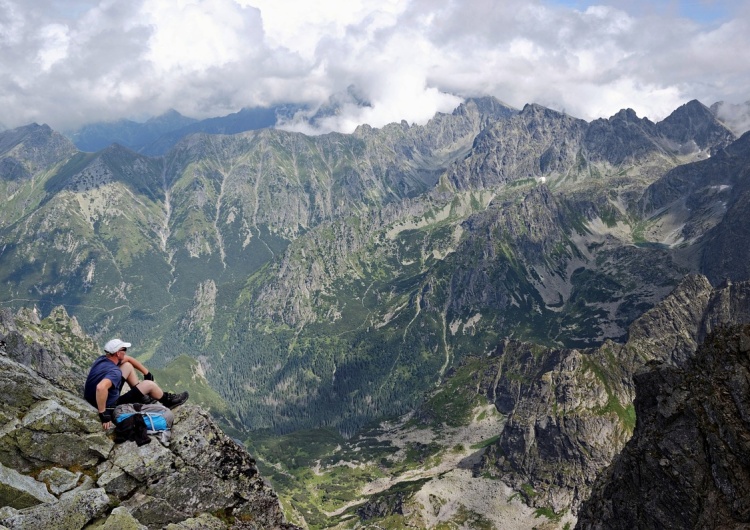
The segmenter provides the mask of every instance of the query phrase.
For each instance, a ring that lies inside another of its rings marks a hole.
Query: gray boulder
[[[26,476],[19,473],[0,464],[0,505],[19,509],[28,507],[47,502],[53,502],[57,499],[48,492],[44,484],[35,480],[31,477]]]
[[[0,519],[1,524],[12,530],[42,529],[53,530],[64,530],[81,529],[91,521],[103,515],[111,506],[111,501],[104,490],[99,488],[81,492],[77,494],[55,502],[47,503],[17,511],[13,514]]]
[[[64,469],[58,468],[52,468],[42,471],[39,475],[39,479],[47,484],[51,492],[57,495],[61,494],[67,491],[71,490],[77,486],[82,475],[81,471],[74,473]]]

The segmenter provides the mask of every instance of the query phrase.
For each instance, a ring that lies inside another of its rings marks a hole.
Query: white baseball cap
[[[113,339],[108,341],[104,347],[105,352],[112,354],[117,352],[122,348],[127,348],[131,347],[131,343],[124,342],[119,339]]]

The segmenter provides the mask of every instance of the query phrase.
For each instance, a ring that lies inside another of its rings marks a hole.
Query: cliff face
[[[60,387],[76,394],[81,394],[87,371],[91,363],[100,353],[95,341],[84,333],[75,317],[70,317],[63,307],[57,307],[43,320],[35,309],[31,310],[21,309],[16,316],[9,309],[0,309],[0,335],[4,352],[11,359],[31,368],[43,377],[53,382]]]
[[[522,494],[529,506],[548,507],[560,514],[569,509],[574,510],[586,496],[597,472],[609,463],[632,433],[634,419],[629,401],[626,363],[620,363],[624,351],[607,346],[597,350],[551,350],[523,343],[509,342],[497,354],[497,358],[482,375],[478,386],[493,403],[499,412],[509,417],[496,443],[488,447],[475,471],[479,473],[488,473],[506,482]]]
[[[639,371],[655,363],[679,370],[710,370],[724,362],[736,382],[733,392],[748,387],[738,360],[692,360],[699,345],[716,330],[750,322],[750,281],[713,288],[703,275],[687,276],[671,294],[632,324],[626,344],[608,342],[596,349],[550,349],[512,341],[508,342],[489,359],[484,372],[477,377],[477,387],[508,420],[496,443],[488,448],[474,472],[487,473],[505,480],[522,494],[531,506],[552,508],[556,513],[569,508],[574,514],[583,500],[587,498],[601,470],[611,463],[633,435],[636,417],[639,423],[634,436],[653,412],[638,410],[638,403],[651,394],[654,402],[661,375],[645,376]],[[675,392],[686,399],[688,392],[698,407],[705,396],[714,396],[721,385],[708,379],[699,384],[690,380]],[[722,419],[708,410],[718,430],[724,429]],[[737,395],[730,393],[742,413],[746,407]],[[637,466],[632,463],[621,467],[638,476]],[[631,488],[636,490],[649,482],[643,478]],[[655,527],[647,524],[632,524],[622,528]],[[671,415],[662,422],[668,433]],[[655,437],[660,437],[660,426],[652,429]],[[750,440],[750,433],[735,435]],[[658,397],[659,404],[668,398]],[[685,440],[691,437],[682,433]]]
[[[596,528],[739,528],[750,524],[750,367],[750,325],[721,329],[710,335],[696,354],[681,368],[653,363],[647,366],[635,376],[637,425],[633,437],[608,469],[597,480],[590,499],[581,506],[577,529]]]
[[[109,434],[103,432],[95,410],[76,394],[54,384],[55,366],[66,375],[62,382],[78,386],[87,371],[73,368],[58,341],[72,325],[59,313],[55,319],[63,333],[49,329],[50,319],[30,323],[22,314],[14,318],[5,311],[0,336],[0,391],[3,395],[0,416],[0,527],[75,529],[102,522],[108,527],[127,528],[296,528],[285,523],[276,494],[258,473],[255,462],[243,448],[223,433],[201,407],[186,405],[176,409],[171,441],[167,447],[155,439],[139,448],[132,442],[115,445]],[[36,329],[38,341],[26,340],[19,330]],[[40,373],[11,357],[41,367]],[[58,349],[48,349],[43,343],[58,343]]]

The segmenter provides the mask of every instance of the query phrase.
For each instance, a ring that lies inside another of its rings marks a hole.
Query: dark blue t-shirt
[[[100,356],[92,365],[87,378],[84,389],[84,398],[95,407],[98,407],[96,401],[96,386],[104,379],[109,379],[113,385],[109,388],[106,405],[107,408],[114,408],[119,397],[123,383],[122,373],[119,367],[105,356]]]

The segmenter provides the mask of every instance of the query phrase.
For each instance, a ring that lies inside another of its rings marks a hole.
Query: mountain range
[[[112,122],[104,122],[88,124],[76,130],[64,132],[66,136],[83,152],[95,152],[114,144],[118,144],[140,153],[156,156],[163,155],[182,138],[194,133],[229,134],[272,127],[282,120],[292,118],[295,112],[303,109],[298,105],[283,105],[275,107],[265,108],[261,107],[244,108],[237,112],[226,116],[199,120],[184,116],[173,109],[161,115],[149,119],[143,123],[125,119]]]
[[[467,354],[491,351],[505,336],[568,347],[595,345],[607,339],[623,339],[628,324],[672,290],[686,272],[704,272],[712,282],[747,278],[747,256],[734,233],[742,230],[748,137],[737,139],[702,103],[691,101],[657,124],[628,110],[590,123],[532,104],[517,111],[489,98],[468,101],[449,115],[438,115],[425,126],[393,124],[378,130],[363,125],[353,135],[331,134],[315,137],[268,129],[231,135],[195,134],[187,137],[162,157],[146,157],[116,144],[87,154],[47,127],[34,125],[1,133],[2,183],[8,202],[0,218],[0,271],[5,287],[2,301],[17,305],[36,304],[44,312],[61,303],[97,338],[116,333],[133,339],[146,357],[162,365],[184,353],[199,359],[209,381],[234,408],[244,427],[286,430],[323,424],[351,433],[375,416],[405,411],[456,362]]]
[[[528,506],[555,524],[571,524],[583,500],[612,486],[593,484],[651,412],[635,403],[638,370],[656,361],[682,369],[717,325],[747,322],[748,234],[750,132],[736,137],[737,122],[722,121],[720,110],[691,100],[657,123],[625,109],[611,117],[587,122],[533,103],[515,110],[492,98],[476,98],[422,125],[396,123],[377,129],[362,124],[354,133],[311,136],[268,128],[239,132],[218,119],[209,130],[171,114],[173,130],[161,129],[134,149],[115,143],[89,153],[43,124],[0,131],[0,192],[7,198],[0,214],[0,304],[56,317],[62,305],[90,335],[85,350],[116,335],[134,344],[133,352],[165,379],[176,372],[228,431],[250,439],[288,506],[311,528],[393,517],[419,513],[419,524],[475,515],[447,510],[452,501],[433,488],[450,468],[423,474],[438,459],[489,481],[499,479]],[[278,449],[305,429],[324,429],[338,454],[322,451],[299,467],[294,451]],[[496,430],[488,437],[442,447],[437,432],[469,425]],[[348,476],[341,468],[360,469],[357,451],[366,450],[373,475],[351,473],[362,496],[336,484]],[[429,439],[383,446],[383,436],[418,426]],[[396,430],[377,422],[409,413]],[[602,501],[592,500],[585,513],[601,513]],[[74,362],[83,342],[65,350]],[[610,477],[627,482],[625,472],[614,470]],[[295,484],[287,479],[296,472],[307,477]],[[29,353],[40,368],[46,359]]]
[[[704,273],[711,282],[747,278],[747,247],[737,243],[745,232],[747,135],[739,139],[702,103],[691,101],[657,124],[626,109],[609,118],[587,122],[531,103],[518,112],[489,97],[468,101],[450,114],[441,114],[422,127],[395,123],[377,130],[363,125],[352,134],[305,135],[269,129],[227,135],[198,133],[183,138],[162,157],[149,157],[115,144],[94,153],[82,152],[50,127],[33,125],[0,133],[0,185],[7,200],[0,217],[0,276],[3,282],[2,302],[15,306],[36,305],[44,313],[62,304],[98,339],[117,334],[136,342],[143,358],[161,367],[185,353],[198,360],[209,382],[230,405],[245,428],[281,431],[327,424],[349,435],[375,417],[407,411],[464,356],[492,351],[507,337],[563,347],[586,347],[625,338],[628,325],[670,292],[688,272]]]

